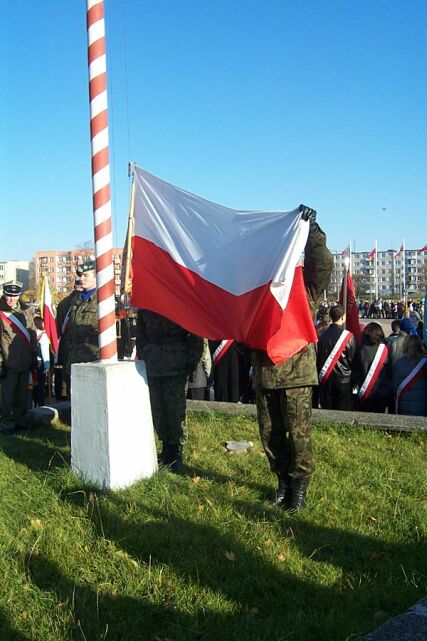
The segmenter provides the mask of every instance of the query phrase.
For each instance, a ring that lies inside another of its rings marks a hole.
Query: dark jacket
[[[423,376],[415,382],[400,398],[398,409],[398,414],[422,416],[427,416],[427,364],[423,369]],[[393,373],[393,378],[396,382],[397,387],[402,383],[421,359],[409,360],[406,356],[402,356],[396,363]]]
[[[344,349],[328,379],[328,383],[333,385],[348,384],[351,382],[351,372],[356,350],[356,343],[353,334],[351,338]],[[328,328],[320,334],[317,347],[317,370],[319,373],[331,353],[341,335],[344,330],[344,326],[335,323],[331,323]]]
[[[252,361],[254,372],[255,389],[269,389],[288,388],[317,385],[318,381],[316,365],[316,353],[314,344],[308,344],[307,346],[281,364],[276,366],[269,358],[266,352],[258,350],[252,353]],[[313,316],[318,307],[322,292],[327,288],[333,268],[333,257],[326,245],[326,236],[316,222],[311,228],[305,248],[303,273],[307,297]]]
[[[67,368],[69,371],[72,363],[82,363],[96,361],[99,357],[98,331],[97,308],[97,299],[96,290],[83,301],[82,296],[83,292],[79,292],[72,300],[70,308],[68,331],[68,344],[69,350],[67,364]]]
[[[16,307],[12,309],[7,304],[4,296],[0,298],[0,311],[11,313],[15,316],[28,331],[30,336],[30,345],[12,326],[4,320],[0,318],[0,361],[6,370],[17,372],[29,371],[31,367],[32,363],[36,362],[38,349],[35,329],[32,312],[29,306],[18,301]]]
[[[202,356],[204,343],[203,339],[193,334],[166,318],[152,311],[141,309],[138,312],[136,336],[136,349],[138,358],[145,361],[148,376],[156,377],[163,376],[172,376],[186,374],[192,374]]]
[[[359,388],[364,382],[379,347],[379,344],[369,344],[364,342],[357,348],[353,366],[352,379],[353,385]],[[383,367],[371,392],[369,398],[373,399],[375,398],[380,399],[389,398],[392,392],[392,388],[386,360]]]

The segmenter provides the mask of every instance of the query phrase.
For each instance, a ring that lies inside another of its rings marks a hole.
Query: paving
[[[367,636],[362,637],[359,641],[427,641],[427,597],[417,603],[405,613],[388,621]]]

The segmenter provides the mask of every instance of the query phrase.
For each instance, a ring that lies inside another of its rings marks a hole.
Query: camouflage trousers
[[[257,411],[260,435],[264,449],[269,461],[272,472],[279,475],[288,474],[297,478],[310,477],[315,468],[311,440],[310,431],[312,408],[312,387],[298,387],[286,389],[257,390]]]
[[[154,429],[162,442],[172,445],[183,445],[187,439],[186,406],[186,399],[188,383],[188,378],[187,374],[171,376],[148,377],[149,390]]]

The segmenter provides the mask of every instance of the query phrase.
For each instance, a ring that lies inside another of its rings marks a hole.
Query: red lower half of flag
[[[149,309],[169,318],[189,331],[203,337],[215,340],[230,338],[246,344],[249,348],[265,350],[274,363],[278,364],[299,351],[309,343],[317,340],[305,290],[301,268],[296,269],[293,283],[287,307],[283,311],[271,293],[269,282],[241,295],[235,295],[216,285],[207,281],[199,275],[176,263],[169,254],[151,242],[137,236],[133,238],[132,279],[132,306]]]
[[[55,319],[50,308],[45,305],[43,309],[43,316],[44,328],[50,343],[52,351],[56,353],[58,349],[58,339]]]

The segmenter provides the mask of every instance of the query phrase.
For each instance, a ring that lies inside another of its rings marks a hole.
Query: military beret
[[[22,293],[23,283],[20,282],[15,280],[13,280],[3,284],[3,292],[5,295],[12,296],[18,296]]]
[[[77,266],[76,271],[76,272],[79,277],[84,273],[91,270],[95,270],[96,268],[95,261],[91,259],[87,259],[84,263]]]

